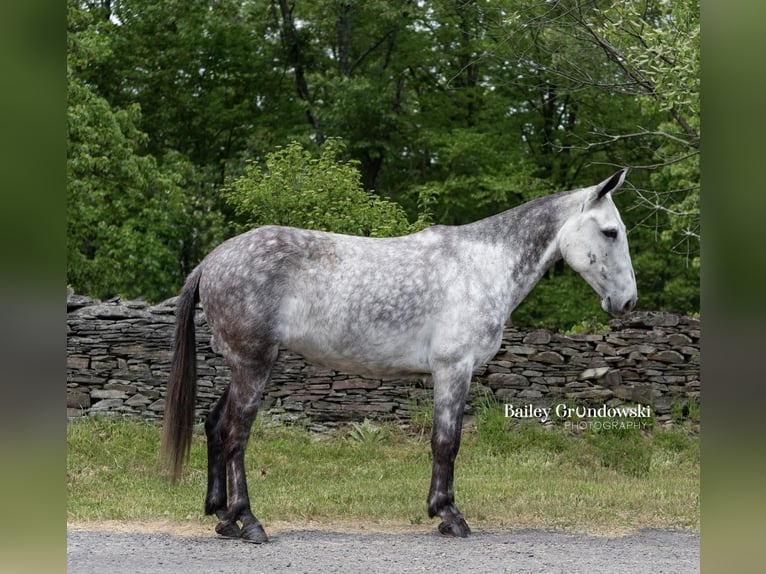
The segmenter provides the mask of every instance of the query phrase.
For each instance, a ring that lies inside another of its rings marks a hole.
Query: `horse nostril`
[[[637,298],[631,298],[625,303],[622,309],[623,312],[626,313],[630,312],[635,306]]]

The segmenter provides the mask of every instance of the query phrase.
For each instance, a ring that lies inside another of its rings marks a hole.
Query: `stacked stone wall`
[[[685,406],[700,399],[700,325],[697,319],[660,312],[636,312],[622,319],[611,320],[611,331],[603,334],[565,335],[544,331],[524,332],[506,327],[500,352],[484,367],[474,373],[470,400],[491,397],[506,405],[548,407],[562,403],[591,406],[633,404],[650,405],[659,421],[687,412]],[[140,301],[109,300],[104,302],[70,294],[67,303],[67,414],[70,419],[97,414],[153,420],[162,419],[166,382],[169,374],[175,306],[175,298],[151,307]],[[295,354],[282,352],[264,394],[262,409],[268,422],[299,423],[318,430],[365,418],[409,421],[412,411],[430,400],[431,386],[429,379],[370,379],[316,367]],[[197,417],[202,420],[229,382],[229,371],[222,357],[211,348],[211,335],[200,309],[196,318],[198,378]]]

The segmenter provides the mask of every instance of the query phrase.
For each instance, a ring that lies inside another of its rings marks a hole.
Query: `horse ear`
[[[600,199],[610,193],[618,193],[618,191],[624,182],[630,168],[624,168],[611,176],[597,185],[595,193],[596,195],[596,199]]]

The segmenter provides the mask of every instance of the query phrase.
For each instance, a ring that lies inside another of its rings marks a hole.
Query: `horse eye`
[[[609,228],[611,229],[606,229],[601,231],[605,236],[610,238],[612,239],[616,239],[618,235],[618,233],[617,229]]]

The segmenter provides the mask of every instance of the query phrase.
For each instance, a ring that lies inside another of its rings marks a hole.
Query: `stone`
[[[673,346],[679,347],[689,345],[692,343],[692,339],[688,336],[684,334],[680,333],[674,333],[668,336],[668,343]]]
[[[125,405],[133,407],[139,407],[148,405],[153,401],[148,397],[139,393],[134,395],[125,401]]]
[[[331,385],[328,383],[319,383],[315,384],[310,384],[305,387],[313,393],[318,393],[327,394],[323,392],[331,390]]]
[[[118,390],[95,389],[91,391],[90,395],[92,399],[124,399],[128,397],[125,392]]]
[[[543,330],[524,332],[506,327],[499,354],[473,373],[472,398],[491,392],[497,400],[535,404],[566,401],[571,396],[588,403],[643,402],[665,408],[668,400],[700,395],[699,320],[665,313],[636,312],[611,324],[611,333],[567,336]],[[143,301],[77,299],[73,293],[68,299],[67,342],[67,416],[74,417],[96,414],[118,417],[140,417],[154,422],[162,418],[166,385],[169,375],[176,298],[148,308]],[[313,366],[298,355],[283,350],[264,394],[264,410],[275,404],[282,424],[293,421],[311,428],[324,429],[364,417],[408,420],[412,405],[432,400],[432,381],[428,378],[376,380]],[[198,390],[195,417],[201,422],[229,384],[230,372],[223,358],[211,346],[211,334],[202,312],[195,317]],[[484,392],[478,390],[477,381],[486,385]]]
[[[374,403],[368,404],[356,403],[345,403],[341,405],[341,410],[346,411],[375,412],[392,412],[396,404],[392,402],[386,402],[384,403]]]
[[[504,349],[504,352],[516,355],[530,355],[536,353],[537,351],[535,348],[527,345],[510,345]]]
[[[332,384],[332,390],[358,389],[375,389],[380,386],[381,382],[376,380],[362,379],[347,379],[345,380],[337,381]]]
[[[165,406],[165,400],[166,399],[162,398],[155,401],[148,406],[148,410],[156,412],[164,412]]]
[[[669,413],[671,411],[674,399],[674,398],[668,395],[662,395],[664,396],[654,397],[652,404],[653,409],[656,413],[661,414]]]
[[[91,397],[89,393],[78,391],[67,392],[67,408],[84,409],[88,409],[91,405]]]
[[[516,389],[506,388],[500,388],[495,391],[494,395],[497,400],[502,401],[510,399],[516,396],[520,392]]]
[[[649,326],[675,326],[679,324],[679,316],[670,313],[658,312],[649,312],[645,319],[645,324]]]
[[[610,388],[614,386],[622,384],[623,380],[621,372],[618,370],[610,370],[607,374],[602,377],[599,381],[600,384],[605,387]]]
[[[568,356],[570,357],[579,355],[581,351],[579,351],[576,349],[569,347],[563,347],[557,346],[557,352],[564,356]]]
[[[581,380],[590,379],[597,379],[602,377],[609,372],[610,368],[608,367],[598,367],[594,368],[590,368],[585,370],[577,377]]]
[[[88,369],[90,364],[90,359],[86,356],[67,356],[67,368],[70,369],[82,370],[83,369]]]
[[[566,394],[566,397],[570,399],[597,399],[601,402],[613,396],[612,390],[608,389],[602,389],[592,388],[586,390],[570,392]]]
[[[544,376],[539,379],[540,384],[544,385],[548,387],[565,384],[567,381],[565,377],[561,376]]]
[[[662,362],[667,363],[681,363],[685,362],[684,356],[680,353],[676,351],[672,350],[664,350],[647,356],[649,360]]]
[[[544,331],[535,331],[527,334],[523,339],[523,343],[527,345],[544,345],[548,344],[551,340],[551,333],[548,331]]]
[[[613,346],[609,344],[605,343],[598,343],[595,350],[599,353],[606,355],[612,356],[616,356],[617,354]]]
[[[552,351],[543,351],[543,352],[530,355],[530,360],[548,364],[563,364],[564,360],[563,356],[556,352]]]
[[[591,386],[589,383],[585,382],[578,382],[574,381],[566,384],[565,387],[569,389],[575,389],[590,388]]]
[[[96,411],[107,410],[112,409],[123,406],[123,400],[114,398],[107,398],[99,401],[93,404],[90,408],[91,412]]]
[[[112,379],[102,387],[106,390],[115,390],[130,394],[134,394],[136,392],[137,388],[135,384],[127,384],[124,382]]]
[[[631,354],[635,352],[643,355],[647,355],[652,354],[657,352],[657,347],[655,346],[644,344],[634,344],[622,347],[616,350],[616,354],[620,355]]]
[[[82,374],[74,373],[76,374],[68,374],[67,378],[67,382],[89,385],[99,385],[104,383],[105,381],[104,377],[96,376],[92,375]]]
[[[284,400],[285,403],[292,402],[310,402],[318,397],[314,395],[308,394],[300,395],[302,394],[294,394],[287,396]]]
[[[530,382],[526,377],[521,375],[508,373],[492,373],[487,378],[487,384],[494,390],[502,387],[519,388],[530,387]]]
[[[650,404],[652,401],[652,394],[651,389],[645,386],[637,387],[639,386],[619,385],[611,389],[615,396],[622,400],[644,404]]]
[[[325,401],[318,401],[312,402],[312,407],[318,410],[331,411],[337,411],[341,410],[341,405],[337,403]]]

